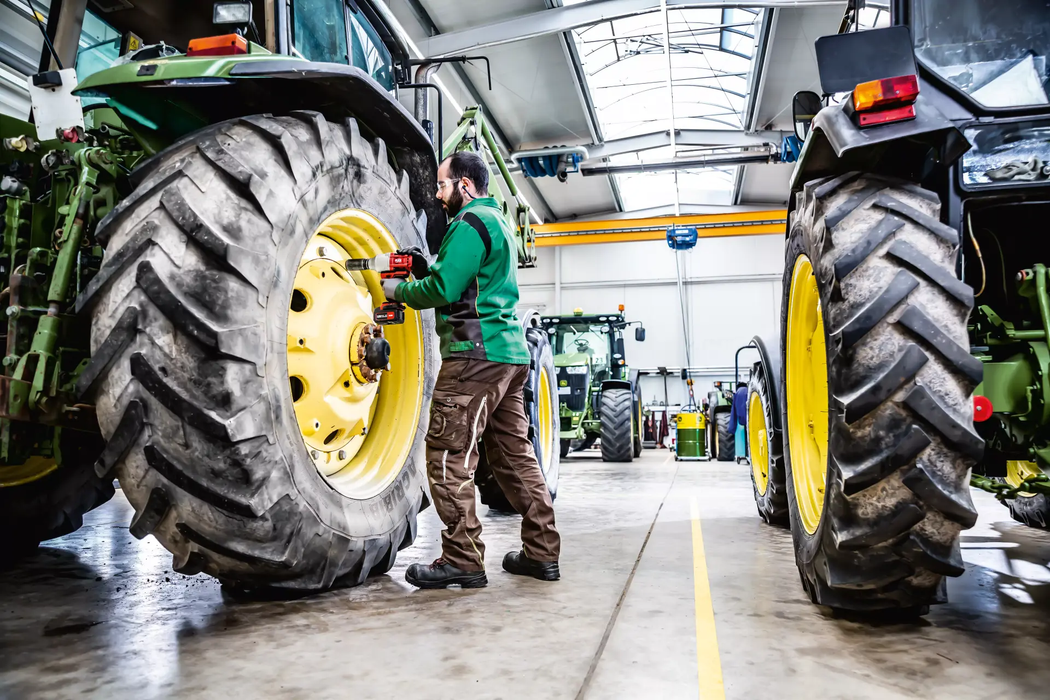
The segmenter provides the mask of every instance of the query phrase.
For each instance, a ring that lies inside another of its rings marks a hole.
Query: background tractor
[[[727,382],[715,381],[713,390],[707,394],[707,426],[708,454],[711,458],[721,461],[733,461],[735,457],[735,437],[730,427],[732,416],[732,408],[734,393],[734,385]]]
[[[645,331],[638,322],[626,322],[621,309],[620,313],[584,316],[581,311],[572,316],[542,317],[542,323],[552,340],[557,377],[557,388],[560,406],[560,423],[561,457],[566,456],[570,451],[587,449],[599,439],[603,461],[628,462],[641,455],[643,422],[641,394],[637,371],[631,371],[626,364],[623,329],[636,324],[635,340],[644,341]]]
[[[444,235],[446,217],[434,198],[437,157],[465,147],[483,151],[499,170],[492,187],[515,231],[520,264],[534,261],[528,217],[479,111],[469,110],[439,154],[435,152],[426,101],[414,117],[393,97],[394,86],[409,88],[412,62],[393,30],[384,5],[339,0],[227,2],[140,0],[120,4],[73,1],[54,3],[45,28],[52,66],[30,79],[35,124],[1,116],[0,273],[7,280],[4,370],[0,380],[0,551],[6,560],[80,526],[83,514],[112,496],[115,476],[135,512],[130,531],[139,539],[152,533],[172,554],[176,572],[205,572],[233,585],[311,589],[358,582],[392,567],[398,550],[413,543],[417,512],[427,505],[423,444],[431,389],[439,363],[432,312],[409,312],[401,325],[378,325],[372,311],[383,299],[375,272],[347,272],[343,262],[412,246],[436,253]],[[555,454],[552,407],[534,434],[538,453]],[[551,353],[545,334],[530,332],[533,356]]]
[[[760,342],[762,359],[751,382],[749,424],[756,501],[764,519],[790,524],[801,582],[815,603],[855,610],[893,608],[920,613],[945,598],[944,577],[964,573],[958,537],[977,519],[969,484],[993,491],[1019,521],[1044,528],[1050,520],[1050,354],[1050,310],[1044,265],[1050,251],[1044,231],[1050,208],[1050,18],[1043,0],[893,0],[890,28],[852,32],[861,3],[851,3],[841,33],[815,42],[823,97],[807,92],[794,96],[796,134],[805,144],[793,176],[785,263],[780,348],[775,359]]]

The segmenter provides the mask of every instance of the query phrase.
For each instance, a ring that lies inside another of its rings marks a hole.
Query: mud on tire
[[[305,112],[283,117],[256,116],[225,122],[197,132],[146,163],[135,174],[137,189],[101,223],[99,237],[108,246],[103,268],[78,301],[78,309],[93,307],[92,359],[79,388],[96,400],[100,425],[108,444],[99,460],[99,473],[116,474],[136,513],[130,531],[139,539],[151,533],[173,554],[173,569],[184,574],[204,572],[236,585],[320,589],[337,583],[360,584],[369,574],[390,570],[398,550],[415,538],[417,513],[426,503],[424,442],[428,405],[438,364],[432,312],[422,312],[422,360],[417,381],[422,385],[423,406],[405,459],[395,479],[376,495],[358,500],[344,496],[327,483],[311,462],[293,411],[288,371],[286,330],[293,281],[308,239],[331,213],[349,208],[365,210],[384,224],[402,246],[416,245],[426,251],[425,216],[412,208],[407,174],[393,170],[383,142],[364,139],[356,122],[330,123],[317,113]]]
[[[854,610],[897,608],[922,612],[928,604],[944,601],[944,576],[958,576],[964,571],[958,535],[978,518],[969,493],[969,470],[984,450],[972,424],[972,391],[982,378],[982,364],[969,354],[966,321],[974,300],[971,288],[955,277],[959,234],[939,221],[939,197],[912,184],[853,173],[806,184],[792,218],[787,248],[781,330],[781,357],[785,354],[791,276],[798,256],[807,255],[814,267],[823,315],[827,351],[829,435],[823,514],[812,536],[802,527],[793,476],[787,401],[783,419],[791,527],[801,580],[814,603]]]

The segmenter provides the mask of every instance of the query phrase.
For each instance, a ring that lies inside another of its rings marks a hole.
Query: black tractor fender
[[[157,134],[169,143],[192,137],[192,133],[175,132],[164,116],[171,113],[190,114],[203,125],[259,114],[282,115],[297,111],[316,111],[332,122],[343,124],[349,118],[355,118],[364,136],[382,139],[398,168],[408,175],[412,205],[427,214],[427,242],[432,253],[438,250],[446,229],[446,216],[436,197],[437,159],[434,146],[423,129],[408,110],[367,73],[353,66],[328,63],[320,63],[276,56],[271,59],[239,62],[230,69],[227,78],[168,80],[161,71],[142,72],[141,80],[89,86],[85,94],[112,98],[122,118],[133,117],[122,105],[133,105],[136,112],[145,114],[161,126]]]
[[[780,384],[782,364],[779,348],[779,343],[772,343],[776,352],[770,352],[770,345],[765,339],[756,335],[752,340],[758,350],[760,357],[759,362],[762,366],[770,399],[772,403],[772,428],[777,434],[782,432],[782,419],[781,415],[783,407],[780,401]]]
[[[626,389],[633,392],[634,387],[633,382],[627,380],[615,379],[601,381],[601,390],[604,391],[610,389]]]
[[[915,103],[916,118],[910,120],[860,129],[845,111],[846,102],[826,107],[816,115],[791,179],[791,195],[800,191],[806,182],[823,177],[832,177],[854,171],[858,171],[919,182],[933,161],[941,165],[950,165],[969,149],[970,145],[959,128],[934,105],[932,100],[920,93]],[[789,211],[795,206],[795,199],[794,195],[788,201]]]

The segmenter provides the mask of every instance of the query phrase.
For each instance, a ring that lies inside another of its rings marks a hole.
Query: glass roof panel
[[[670,73],[672,88],[668,90],[668,59],[664,49],[665,31],[663,14],[658,11],[600,23],[572,31],[603,139],[608,140],[670,130],[672,115],[675,129],[741,130],[747,102],[760,9],[689,8],[668,10],[667,35],[670,46]],[[713,169],[679,170],[675,188],[675,171],[615,175],[626,211],[674,204],[676,196],[680,204],[730,204],[736,167]],[[667,148],[613,158],[614,164],[665,161],[688,154]]]

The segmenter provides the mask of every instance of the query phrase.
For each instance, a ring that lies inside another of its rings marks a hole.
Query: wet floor
[[[720,668],[727,698],[1045,698],[1050,677],[1050,534],[1016,524],[993,498],[975,493],[982,519],[962,539],[967,574],[949,584],[950,601],[916,624],[876,624],[834,617],[805,600],[793,563],[789,533],[763,525],[755,513],[747,467],[724,463],[675,463],[662,451],[649,451],[633,464],[603,464],[596,454],[564,460],[556,512],[564,543],[561,582],[547,583],[511,577],[498,569],[503,552],[517,548],[517,517],[481,513],[490,559],[490,587],[476,590],[415,591],[402,580],[408,563],[432,560],[438,553],[438,525],[432,509],[423,514],[417,545],[401,553],[394,571],[355,589],[338,590],[295,601],[242,600],[230,597],[208,576],[186,577],[170,572],[170,557],[155,540],[137,541],[126,532],[131,510],[121,496],[89,516],[80,532],[47,544],[36,556],[0,575],[0,697],[5,698],[350,698],[694,698]],[[707,650],[697,611],[692,513],[698,513],[718,651]]]

